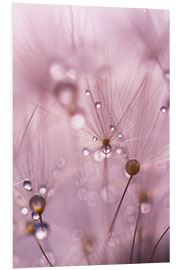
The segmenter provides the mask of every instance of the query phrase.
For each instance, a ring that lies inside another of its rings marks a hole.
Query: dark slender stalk
[[[120,209],[122,203],[125,195],[127,191],[129,185],[133,176],[134,175],[131,175],[125,188],[123,194],[121,198],[118,206],[115,213],[112,221],[108,231],[108,236],[107,240],[109,241],[111,237],[111,236],[115,223],[116,220]]]
[[[131,250],[129,262],[131,265],[132,261],[134,248],[136,236],[138,226],[140,218],[140,204],[138,210],[138,215],[135,228],[133,238]]]
[[[46,254],[43,248],[38,239],[36,239],[38,245],[40,249],[46,260],[51,267],[53,267],[53,266]]]
[[[156,249],[158,246],[160,242],[165,235],[168,231],[170,227],[170,225],[164,232],[158,240],[155,245],[152,251],[149,261],[152,262],[152,259],[156,250]]]

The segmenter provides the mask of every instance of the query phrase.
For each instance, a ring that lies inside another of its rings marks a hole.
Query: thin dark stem
[[[140,207],[139,205],[138,211],[138,215],[135,228],[133,238],[131,250],[129,262],[131,265],[132,261],[134,248],[136,236],[138,226],[140,218]]]
[[[110,240],[111,236],[115,223],[116,220],[120,209],[122,203],[125,195],[127,191],[129,185],[133,176],[134,175],[131,175],[125,188],[123,194],[121,198],[118,206],[115,213],[109,229],[108,232],[108,239],[106,240]]]
[[[40,249],[46,260],[51,267],[53,267],[53,264],[51,263],[44,250],[38,239],[36,239],[38,245]]]
[[[168,231],[170,227],[170,225],[164,232],[158,240],[155,245],[153,249],[151,254],[150,259],[149,261],[152,262],[152,259],[156,250],[156,249],[158,246],[160,242],[165,235]]]

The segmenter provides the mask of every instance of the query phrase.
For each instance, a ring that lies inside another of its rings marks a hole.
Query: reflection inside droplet
[[[28,180],[24,180],[23,185],[24,189],[28,191],[31,191],[32,189],[32,185],[31,181]]]
[[[32,219],[35,221],[38,221],[40,218],[39,214],[35,211],[33,211],[31,215],[32,215]]]
[[[44,223],[42,224],[36,224],[35,227],[35,236],[38,240],[42,240],[46,238],[48,234],[48,225]]]
[[[108,145],[102,145],[101,150],[105,155],[107,155],[111,153],[112,149],[110,144],[106,144]]]

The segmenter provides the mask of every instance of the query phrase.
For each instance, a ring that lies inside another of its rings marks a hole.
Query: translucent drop
[[[96,101],[95,106],[97,109],[101,108],[101,102],[97,102]]]
[[[105,155],[110,154],[112,150],[112,149],[110,144],[106,145],[102,145],[101,150]]]
[[[105,156],[103,152],[99,150],[96,150],[94,153],[93,157],[95,161],[100,162],[102,162],[104,160]]]
[[[48,235],[48,225],[44,223],[42,224],[36,224],[35,227],[35,236],[38,240],[42,240],[46,238]]]
[[[39,195],[34,195],[31,199],[29,203],[29,206],[32,211],[36,211],[38,214],[42,214],[44,210],[46,203],[45,199],[40,195],[38,194]]]
[[[32,189],[32,183],[28,180],[24,180],[23,185],[24,189],[28,191],[31,191]]]
[[[21,209],[21,214],[23,215],[27,215],[28,213],[28,209],[25,207]]]
[[[88,156],[90,154],[90,150],[89,152],[88,148],[84,148],[82,151],[82,152],[84,156]]]
[[[85,123],[85,118],[83,113],[81,112],[76,112],[76,113],[72,115],[71,120],[70,120],[72,128],[76,129],[77,130],[83,127]]]
[[[89,89],[88,88],[85,92],[87,96],[90,96],[91,93]]]
[[[115,126],[114,125],[110,125],[110,130],[112,133],[115,129]]]
[[[72,233],[73,234],[73,238],[76,240],[80,240],[82,238],[83,234],[82,230],[78,229],[74,229]]]
[[[160,110],[163,114],[164,113],[167,111],[167,107],[166,106],[162,106]]]
[[[35,221],[38,221],[40,217],[39,218],[39,214],[35,211],[33,211],[31,215],[32,215],[32,219]]]
[[[116,152],[119,156],[119,154],[122,154],[122,148],[118,147],[116,148]]]
[[[97,137],[95,136],[93,136],[92,139],[95,143],[97,141]]]
[[[122,134],[120,132],[118,135],[119,140],[120,139],[122,139]]]
[[[116,187],[111,185],[107,185],[109,186],[104,187],[101,192],[100,195],[101,197],[103,202],[111,204],[112,203],[116,202],[117,198],[116,189]]]
[[[58,81],[63,79],[65,75],[65,71],[63,67],[59,64],[58,63],[54,63],[50,66],[49,71],[50,74],[52,79],[56,81]]]
[[[88,192],[88,193],[86,197],[86,201],[88,205],[88,206],[92,207],[96,206],[99,200],[99,197],[97,193],[92,191]]]
[[[45,195],[47,192],[47,187],[45,186],[41,186],[39,190],[40,195]]]
[[[61,104],[69,109],[71,109],[72,108],[76,100],[77,89],[75,84],[68,82],[59,82],[55,88],[55,95],[58,100]]]
[[[143,214],[148,214],[151,210],[151,203],[147,202],[142,202],[140,207],[142,215]]]

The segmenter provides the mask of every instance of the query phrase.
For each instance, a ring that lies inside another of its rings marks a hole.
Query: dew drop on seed
[[[36,224],[35,227],[35,236],[38,240],[42,240],[46,238],[48,235],[48,225],[44,223],[45,224]]]
[[[30,209],[34,212],[35,210],[38,214],[42,214],[44,210],[46,203],[45,199],[40,195],[36,194],[38,195],[34,195],[30,200],[29,205]]]
[[[40,195],[46,195],[47,191],[47,187],[45,186],[41,186],[39,190]]]
[[[151,203],[149,202],[142,202],[140,208],[142,214],[148,214],[151,210]]]
[[[72,233],[74,240],[80,240],[82,238],[83,234],[82,230],[80,229],[74,229]]]
[[[28,213],[28,209],[25,207],[24,206],[21,210],[21,214],[23,215],[27,215]]]
[[[95,161],[100,162],[102,162],[104,160],[105,156],[103,152],[99,150],[96,150],[94,153],[93,157]]]
[[[166,106],[162,106],[160,110],[163,114],[164,113],[167,111],[167,107]]]
[[[28,180],[24,180],[23,185],[24,189],[28,191],[31,191],[32,189],[32,185],[31,181]]]
[[[82,152],[84,156],[88,156],[90,153],[89,149],[88,148],[84,148],[82,151]]]
[[[39,218],[39,214],[35,211],[33,211],[31,215],[33,220],[36,221],[38,221],[40,217]]]
[[[58,100],[60,103],[62,105],[68,108],[69,109],[73,106],[76,100],[77,89],[75,84],[68,82],[60,82],[56,85],[55,90],[55,95]]]
[[[118,135],[119,140],[120,139],[122,139],[122,134],[120,132]]]
[[[101,102],[97,102],[96,101],[95,106],[97,109],[101,108]]]
[[[70,121],[72,128],[76,129],[77,130],[83,127],[85,123],[85,118],[83,113],[81,112],[77,112],[71,116],[71,120]]]
[[[101,150],[105,155],[107,155],[111,153],[112,149],[110,144],[106,144],[108,145],[102,145]]]
[[[93,136],[92,139],[95,143],[97,141],[97,137],[95,136]]]
[[[87,96],[90,96],[91,93],[89,89],[88,88],[85,92]]]
[[[53,80],[58,81],[63,79],[65,75],[65,72],[64,67],[57,63],[54,63],[50,66],[49,71],[50,75]]]
[[[121,147],[117,147],[116,149],[116,153],[119,155],[120,154],[122,154],[122,148]]]
[[[110,130],[112,133],[115,129],[115,126],[114,125],[110,125]]]

